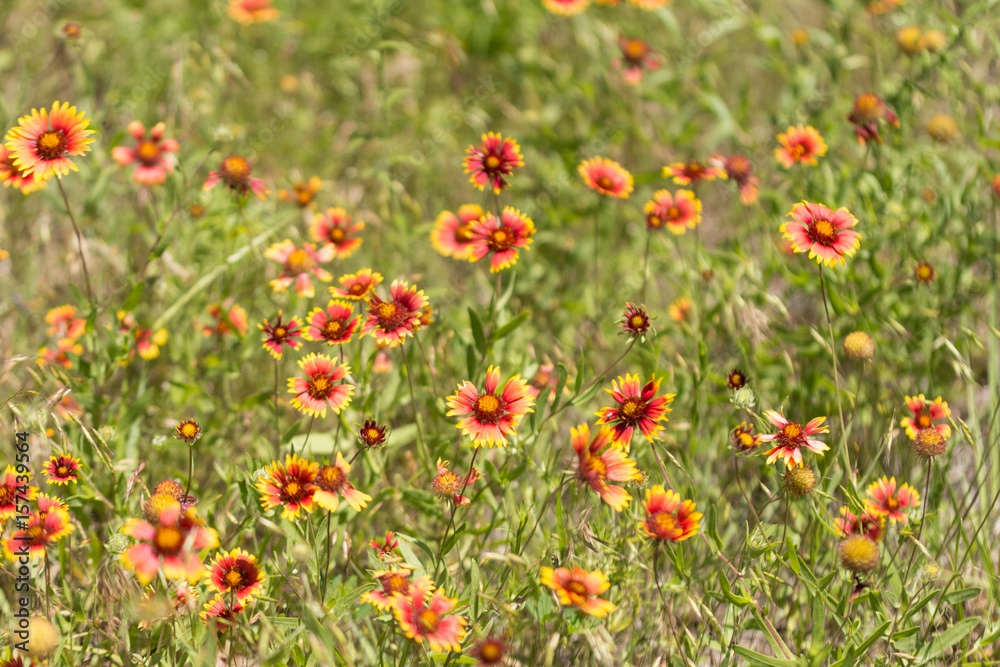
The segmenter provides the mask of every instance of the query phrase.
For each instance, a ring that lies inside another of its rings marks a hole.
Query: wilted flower
[[[874,342],[870,335],[865,332],[860,331],[856,331],[847,335],[843,342],[843,349],[845,354],[849,359],[858,360],[864,360],[871,359],[874,354]]]
[[[306,182],[296,182],[291,191],[279,189],[278,194],[279,198],[283,201],[293,202],[303,209],[314,207],[314,202],[315,196],[322,187],[322,182],[317,176],[313,176]]]
[[[928,134],[935,142],[944,144],[949,143],[956,139],[959,135],[959,128],[954,118],[947,114],[941,113],[933,116],[927,121],[926,128]]]
[[[936,272],[932,264],[922,260],[914,269],[913,273],[914,279],[923,284],[928,285],[932,283],[936,276]]]
[[[451,502],[456,506],[468,505],[472,500],[461,495],[467,487],[484,476],[473,466],[464,479],[449,469],[450,461],[445,461],[439,458],[436,464],[437,473],[431,483],[432,490],[437,497]]]
[[[847,119],[854,124],[858,142],[863,145],[871,141],[881,143],[882,139],[878,132],[878,122],[884,118],[892,127],[899,127],[898,117],[888,108],[880,98],[869,92],[856,97],[852,111]]]
[[[636,85],[641,81],[644,70],[656,71],[662,64],[662,60],[656,52],[651,49],[648,43],[640,39],[628,39],[623,36],[618,39],[623,58],[613,63],[615,67],[624,68],[624,77],[626,82],[631,85]]]
[[[739,426],[735,427],[731,433],[730,439],[735,450],[740,453],[746,453],[751,452],[759,446],[760,442],[760,434],[753,434],[754,428],[753,424],[748,424],[742,421]]]
[[[864,535],[850,535],[841,542],[838,550],[842,567],[851,572],[858,575],[868,575],[877,567],[879,559],[879,549],[877,543]]]

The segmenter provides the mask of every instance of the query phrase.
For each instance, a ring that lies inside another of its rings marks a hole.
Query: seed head
[[[842,567],[851,572],[858,575],[866,575],[875,570],[879,560],[879,549],[877,543],[865,535],[854,534],[848,536],[840,543],[839,552]]]
[[[800,498],[810,493],[814,488],[816,481],[816,476],[813,470],[808,466],[804,465],[800,465],[787,470],[783,478],[787,491],[795,498]]]
[[[860,331],[856,331],[847,335],[843,342],[843,347],[845,355],[850,359],[855,360],[867,360],[872,358],[874,354],[874,342],[871,336],[865,332]]]
[[[946,451],[947,447],[947,439],[934,427],[921,429],[917,434],[915,439],[911,441],[911,446],[916,453],[923,458],[930,459],[940,455]]]

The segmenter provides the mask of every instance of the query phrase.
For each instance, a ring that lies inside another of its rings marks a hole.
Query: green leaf
[[[884,636],[892,624],[892,621],[886,621],[877,628],[860,644],[852,650],[855,656],[863,656],[871,646],[878,640]]]
[[[752,601],[749,597],[737,595],[732,592],[730,584],[727,577],[720,568],[718,572],[718,577],[723,594],[727,601],[739,607],[744,607],[752,602]]]
[[[473,309],[469,306],[468,311],[470,319],[470,324],[476,347],[480,354],[484,354],[486,350],[486,340],[481,322]]]
[[[495,341],[502,339],[511,333],[515,330],[528,319],[530,315],[529,311],[523,312],[513,319],[497,329],[492,335],[492,340]]]
[[[141,299],[145,286],[145,282],[141,281],[133,286],[127,298],[122,307],[122,310],[128,312],[134,309]]]
[[[981,592],[981,588],[968,588],[964,589],[953,591],[943,596],[943,601],[947,604],[957,604],[973,598],[979,595]]]
[[[735,653],[749,662],[749,664],[765,667],[798,667],[799,662],[791,660],[775,658],[767,656],[744,647],[738,645],[733,647]]]
[[[708,517],[706,524],[706,531],[713,541],[720,552],[722,551],[724,544],[718,532],[717,523],[717,511],[714,504],[709,507]]]
[[[981,619],[977,617],[966,619],[957,623],[940,634],[935,639],[925,646],[925,650],[918,653],[918,658],[924,661],[929,661],[943,654],[945,650],[962,640],[971,633],[974,628],[980,624]]]

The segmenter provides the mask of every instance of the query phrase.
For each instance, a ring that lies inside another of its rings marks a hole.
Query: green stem
[[[72,210],[66,193],[60,177],[57,176],[56,180],[68,214],[72,223],[78,244],[80,257],[83,268],[91,309],[94,307],[94,294],[92,288],[82,242],[82,235]]]
[[[832,327],[824,276],[823,265],[820,263],[820,279],[822,296],[828,327],[834,371],[834,375],[839,417],[842,434],[842,455],[846,473],[854,486],[856,480],[849,456],[847,434],[843,412],[840,386],[839,381],[839,372],[837,358],[837,350]]]
[[[430,473],[430,456],[424,438],[419,413],[416,402],[411,372],[408,364],[405,345],[401,345],[402,356],[407,377],[414,418],[417,430],[419,449],[423,464],[426,472]]]

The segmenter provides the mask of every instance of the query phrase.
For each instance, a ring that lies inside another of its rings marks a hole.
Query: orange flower
[[[57,484],[62,485],[78,481],[77,472],[80,468],[80,460],[68,454],[62,454],[58,456],[51,456],[49,460],[44,466],[43,471],[48,478],[49,484]]]
[[[57,364],[67,369],[73,368],[73,361],[67,356],[71,353],[77,356],[81,355],[83,351],[83,347],[81,345],[74,343],[72,339],[63,339],[59,341],[56,349],[52,349],[48,347],[44,347],[39,350],[39,356],[36,362],[39,366],[43,366],[53,364]]]
[[[246,310],[241,306],[233,304],[233,299],[229,298],[221,304],[216,303],[208,305],[206,309],[213,321],[209,324],[201,324],[204,337],[214,335],[220,337],[233,332],[234,327],[241,337],[245,335],[248,327]]]
[[[781,133],[776,137],[781,146],[775,150],[775,159],[787,169],[796,163],[807,164],[813,166],[817,164],[816,158],[824,156],[828,148],[822,137],[812,126],[790,126],[785,133]]]
[[[163,122],[157,123],[150,131],[148,140],[146,136],[146,129],[140,121],[133,121],[127,128],[137,143],[134,148],[119,146],[112,149],[112,157],[118,164],[123,166],[138,163],[133,173],[133,179],[140,184],[155,185],[164,183],[168,174],[173,171],[177,163],[176,154],[180,148],[177,141],[169,138],[164,140],[165,126]]]
[[[203,185],[202,190],[207,191],[212,189],[221,181],[231,190],[244,198],[251,191],[261,199],[266,199],[268,191],[262,178],[251,178],[252,168],[247,160],[238,156],[230,156],[222,161],[219,170],[210,172]]]
[[[686,499],[682,504],[678,494],[672,490],[665,490],[662,485],[657,485],[647,491],[645,504],[646,520],[638,524],[639,532],[651,538],[676,542],[683,541],[696,534],[699,529],[699,520],[703,515],[695,510],[695,502]]]
[[[601,157],[583,161],[578,167],[578,171],[587,186],[602,195],[623,198],[628,198],[633,189],[633,177],[629,172],[622,168],[618,162]]]
[[[237,601],[231,601],[231,605],[221,594],[216,594],[214,598],[209,602],[205,603],[203,612],[199,612],[199,618],[208,625],[213,620],[216,625],[216,631],[221,634],[231,627],[236,625],[236,617],[246,608],[243,604]]]
[[[497,394],[500,383],[500,369],[491,365],[488,369],[484,383],[484,389],[481,393],[469,380],[462,383],[455,394],[447,398],[447,404],[450,409],[446,416],[462,416],[456,427],[471,438],[475,447],[496,445],[502,447],[507,444],[506,436],[514,436],[519,419],[529,412],[533,412],[534,398],[527,392],[527,384],[518,374],[507,380],[501,392]]]
[[[377,571],[373,572],[373,576],[382,589],[367,592],[360,599],[361,603],[367,602],[382,611],[387,611],[393,607],[397,595],[406,596],[410,590],[410,583],[409,578],[412,573],[410,569],[400,568],[394,569]]]
[[[908,523],[908,515],[901,510],[916,507],[920,502],[919,493],[911,486],[903,484],[897,489],[895,477],[889,479],[885,476],[873,483],[867,489],[868,499],[865,500],[865,505],[869,513],[875,516],[885,516],[894,524],[898,521],[904,524]]]
[[[334,298],[345,298],[352,301],[367,300],[375,287],[384,280],[380,273],[373,273],[371,269],[365,268],[354,274],[346,274],[337,280],[343,287],[330,287],[330,292]]]
[[[33,109],[31,114],[20,118],[17,125],[6,134],[5,141],[13,164],[22,175],[31,175],[40,180],[45,180],[54,175],[60,177],[78,169],[70,156],[82,156],[90,150],[89,146],[94,140],[91,136],[94,132],[88,129],[89,119],[84,118],[83,112],[76,114],[76,108],[56,101],[50,111]]]
[[[0,527],[4,524],[6,520],[18,513],[17,509],[20,504],[34,499],[39,489],[28,485],[31,477],[30,471],[19,473],[15,467],[8,465],[5,469],[3,475],[0,479]],[[23,484],[18,479],[19,475],[23,479]],[[26,466],[20,469],[25,470]]]
[[[350,215],[342,208],[328,208],[325,214],[317,213],[314,217],[309,229],[311,239],[317,243],[331,245],[334,249],[334,258],[344,259],[348,257],[361,246],[363,239],[354,236],[364,228],[364,222],[359,221],[352,223]]]
[[[662,427],[658,422],[666,420],[665,413],[672,411],[665,406],[674,400],[675,394],[656,395],[662,380],[653,377],[644,385],[640,386],[639,376],[627,374],[612,383],[612,389],[605,389],[617,403],[616,407],[603,408],[595,414],[600,418],[597,423],[611,425],[614,429],[614,442],[623,446],[628,453],[634,430],[637,426],[650,443]]]
[[[14,166],[10,151],[2,144],[0,144],[0,180],[2,180],[4,187],[14,187],[20,189],[22,193],[26,195],[39,190],[47,186],[47,182],[43,179],[37,178],[35,174],[25,174],[21,170]]]
[[[915,440],[919,431],[928,428],[934,428],[945,438],[949,438],[952,430],[948,424],[934,424],[935,421],[947,418],[951,413],[947,403],[939,396],[930,403],[922,393],[915,397],[905,397],[907,406],[913,414],[913,418],[907,417],[900,420],[900,425],[905,428],[907,435],[911,440]]]
[[[580,568],[575,568],[571,571],[567,568],[560,567],[554,570],[547,567],[541,567],[540,583],[555,591],[560,603],[565,606],[575,606],[585,613],[601,618],[615,610],[616,606],[609,601],[596,597],[606,591],[611,586],[605,575],[600,571],[588,572]]]
[[[344,459],[341,453],[337,452],[335,462],[319,468],[314,482],[318,488],[314,495],[315,502],[321,507],[331,512],[335,511],[339,504],[337,496],[341,496],[356,512],[365,507],[372,497],[356,489],[348,479],[351,468],[349,463]]]
[[[257,22],[268,22],[277,20],[280,15],[279,10],[270,6],[270,0],[230,0],[229,5],[229,16],[243,25],[250,25]]]
[[[123,562],[127,568],[134,569],[139,582],[145,586],[154,578],[161,567],[168,580],[184,578],[191,584],[197,583],[204,571],[204,566],[197,553],[202,550],[216,548],[219,544],[216,530],[203,527],[203,522],[197,515],[193,507],[183,510],[180,501],[167,497],[159,507],[154,518],[155,524],[141,519],[130,519],[120,532],[141,541],[130,548],[122,555]]]
[[[687,228],[695,228],[701,220],[702,203],[691,190],[678,190],[674,196],[668,190],[659,190],[654,193],[654,198],[645,204],[646,220],[647,227],[651,229],[658,229],[665,225],[676,235],[684,234]]]
[[[306,182],[296,182],[293,186],[292,191],[279,189],[278,196],[282,201],[293,202],[301,208],[313,208],[315,196],[322,187],[322,182],[317,176],[313,176]]]
[[[457,599],[448,599],[440,589],[435,590],[432,580],[428,577],[423,577],[413,582],[406,594],[396,594],[393,598],[393,611],[396,619],[405,635],[419,644],[426,640],[432,651],[461,651],[461,643],[465,636],[465,627],[469,620],[464,617],[455,615],[445,616],[457,606]]]
[[[571,429],[571,442],[578,456],[577,476],[580,481],[587,484],[600,495],[603,501],[619,512],[629,505],[632,496],[622,487],[609,485],[608,480],[621,482],[637,480],[643,477],[637,469],[635,461],[629,459],[621,448],[613,443],[614,434],[611,428],[603,426],[591,442],[589,427],[586,423]]]
[[[687,163],[679,162],[663,167],[662,174],[664,178],[673,178],[674,184],[683,185],[696,184],[701,181],[713,180],[717,178],[723,179],[727,179],[727,173],[724,169],[717,167],[707,167],[696,160],[692,160]]]
[[[85,319],[76,317],[77,307],[70,305],[65,305],[50,310],[46,315],[45,320],[50,326],[46,333],[60,339],[69,339],[73,342],[85,333]]]
[[[329,345],[348,343],[358,327],[359,317],[353,315],[353,307],[350,303],[331,300],[326,309],[316,308],[307,316],[308,327],[305,333],[305,339],[317,342],[324,341]]]
[[[484,213],[480,206],[472,204],[467,204],[460,207],[457,216],[450,211],[442,211],[436,219],[434,228],[431,233],[431,238],[433,246],[442,256],[458,259],[468,259],[471,248],[473,224],[483,219]]]
[[[244,602],[247,598],[260,595],[266,577],[258,564],[256,557],[239,548],[234,548],[228,553],[224,552],[217,557],[211,568],[211,583],[217,592],[227,595],[233,595],[237,601]]]
[[[282,518],[288,519],[297,518],[301,509],[311,513],[315,499],[315,494],[318,489],[315,482],[318,471],[318,464],[292,454],[286,456],[285,464],[274,462],[265,468],[265,474],[256,482],[256,488],[262,493],[261,502],[264,509],[269,510],[279,505],[283,506]]]

